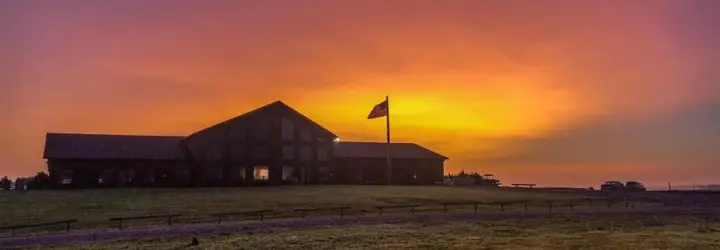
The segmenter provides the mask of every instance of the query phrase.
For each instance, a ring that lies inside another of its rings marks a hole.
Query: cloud
[[[507,138],[483,140],[480,144],[488,143],[496,145],[502,145],[507,149],[512,149],[513,153],[501,156],[482,157],[483,152],[474,152],[475,156],[468,156],[477,164],[487,166],[501,166],[518,170],[543,166],[566,169],[580,167],[574,170],[578,173],[599,168],[609,175],[622,173],[630,170],[623,167],[633,166],[647,172],[649,176],[671,176],[677,174],[684,175],[688,173],[695,174],[703,173],[710,174],[720,174],[720,156],[717,151],[720,147],[720,134],[717,129],[720,128],[720,101],[696,106],[681,112],[640,120],[614,116],[587,122],[537,138]]]

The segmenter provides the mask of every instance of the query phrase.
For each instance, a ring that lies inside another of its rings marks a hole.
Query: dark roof
[[[158,136],[91,134],[48,133],[46,137],[45,149],[43,157],[47,159],[166,159],[183,159],[179,142],[185,137],[179,136]],[[386,158],[386,144],[378,142],[338,142],[335,146],[335,157],[344,158]],[[391,156],[395,158],[416,159],[434,159],[438,158],[447,159],[446,157],[414,143],[391,143]]]
[[[86,134],[48,133],[46,137],[44,156],[47,159],[179,159],[183,157],[179,143],[183,137],[177,136],[153,136],[131,135]]]
[[[386,158],[386,143],[378,142],[336,142],[334,156],[336,157],[343,158]],[[391,154],[391,158],[418,159],[436,159],[438,158],[447,159],[449,158],[414,143],[391,143],[390,150]]]
[[[239,120],[264,111],[271,109],[279,108],[284,109],[293,113],[304,119],[318,128],[332,136],[337,137],[337,135],[305,116],[301,113],[286,104],[281,101],[276,101],[261,107],[242,114],[225,121],[216,124],[188,135],[186,138],[190,138],[196,135],[212,129],[230,122]]]

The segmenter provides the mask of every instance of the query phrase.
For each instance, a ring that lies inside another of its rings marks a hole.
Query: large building
[[[191,134],[187,136],[156,136],[47,133],[44,155],[50,176],[58,186],[79,187],[166,186],[215,186],[277,184],[387,184],[386,143],[339,141],[338,136],[283,103],[278,101]],[[430,184],[443,181],[444,163],[446,157],[413,143],[392,143],[390,147],[392,163],[392,184],[400,185],[419,184]]]

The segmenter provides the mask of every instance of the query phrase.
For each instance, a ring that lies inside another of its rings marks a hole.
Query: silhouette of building
[[[194,186],[222,186],[272,184],[382,184],[386,182],[386,144],[366,142],[340,142],[336,135],[285,104],[278,101],[185,136],[161,136],[125,135],[47,133],[44,154],[51,179],[57,186],[82,187],[162,186],[169,187]],[[393,166],[393,184],[430,184],[442,181],[446,157],[413,143],[392,143],[391,147]]]

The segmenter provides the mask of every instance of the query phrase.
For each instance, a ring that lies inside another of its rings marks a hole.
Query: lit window
[[[254,169],[254,179],[257,180],[268,180],[269,176],[268,170],[269,170],[268,166],[255,166]]]

